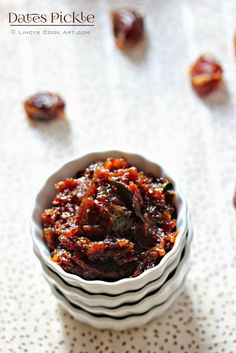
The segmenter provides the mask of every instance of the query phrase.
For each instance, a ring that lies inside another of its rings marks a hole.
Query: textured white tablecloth
[[[0,76],[1,92],[0,97],[1,225],[0,288],[0,352],[64,353],[73,352],[124,353],[128,352],[149,353],[207,353],[236,353],[236,244],[235,213],[232,204],[236,175],[236,65],[233,49],[232,39],[236,26],[236,0],[145,0],[121,1],[89,0],[79,1],[1,0],[0,5],[1,30],[0,35]],[[176,301],[167,314],[142,328],[120,333],[95,330],[77,322],[60,308],[43,278],[40,266],[32,251],[29,227],[31,204],[37,190],[48,174],[68,160],[90,151],[102,150],[111,148],[139,152],[165,165],[181,182],[191,209],[195,235],[192,256],[192,267],[183,293]],[[96,16],[96,24],[89,35],[28,35],[12,34],[7,22],[7,11],[77,11],[82,9],[94,12]],[[147,38],[145,46],[125,55],[115,47],[110,26],[109,10],[125,4],[132,5],[145,14]],[[201,100],[192,92],[187,75],[189,64],[202,52],[212,53],[222,62],[224,69],[225,87],[207,100]],[[26,96],[44,89],[59,91],[67,102],[67,120],[33,126],[26,119],[21,102]]]

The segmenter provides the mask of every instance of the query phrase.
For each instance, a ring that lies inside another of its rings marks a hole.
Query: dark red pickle
[[[65,104],[62,98],[59,94],[55,93],[45,92],[41,92],[32,96],[25,100],[24,104],[25,110],[29,118],[35,121],[44,121],[53,120],[60,117],[64,117]]]
[[[152,175],[147,175],[130,164],[124,159],[109,158],[104,161],[99,161],[92,164],[84,170],[77,173],[76,177],[66,179],[57,183],[55,186],[57,193],[48,209],[43,210],[42,218],[44,238],[51,253],[52,260],[59,264],[67,272],[72,273],[88,280],[96,280],[115,281],[122,278],[138,276],[144,271],[157,265],[165,255],[173,246],[178,233],[176,229],[176,220],[177,214],[175,204],[175,192],[170,181],[162,177],[156,177]]]
[[[209,94],[217,89],[222,79],[223,70],[221,66],[214,58],[210,56],[202,55],[196,61],[190,68],[190,76],[193,89],[195,90],[197,94],[203,97]]]
[[[144,31],[144,24],[143,17],[137,11],[127,8],[123,8],[125,9],[120,9],[112,12],[112,16],[113,32],[115,37],[115,41],[118,48],[124,48],[128,46],[137,44],[143,37]]]

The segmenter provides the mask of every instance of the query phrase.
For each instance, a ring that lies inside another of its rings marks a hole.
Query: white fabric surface
[[[235,214],[232,203],[236,177],[236,62],[233,49],[233,35],[236,28],[236,0],[221,1],[217,0],[137,0],[122,1],[88,0],[80,1],[0,0],[1,35],[0,68],[1,93],[0,98],[1,115],[0,146],[1,174],[1,251],[0,274],[0,352],[66,353],[71,352],[140,352],[232,353],[236,351],[236,247]],[[32,251],[29,227],[31,204],[38,188],[49,174],[66,161],[90,151],[103,150],[114,148],[138,152],[161,163],[177,177],[182,185],[191,209],[195,235],[192,256],[193,263],[184,291],[165,316],[139,329],[120,333],[95,330],[77,322],[57,306],[56,302],[43,278],[40,266]],[[12,34],[7,21],[7,11],[35,11],[47,12],[58,9],[62,11],[87,10],[96,13],[96,24],[89,35],[28,35]],[[137,8],[144,13],[147,36],[145,45],[125,55],[115,47],[111,31],[109,11],[125,4]],[[199,99],[191,90],[187,73],[190,64],[200,53],[208,52],[216,56],[223,65],[225,86],[217,93],[205,100]],[[23,111],[22,102],[27,96],[40,90],[59,91],[67,102],[67,119],[49,124],[30,125]]]

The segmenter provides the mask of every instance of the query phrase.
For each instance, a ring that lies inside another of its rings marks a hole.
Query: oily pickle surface
[[[51,258],[67,272],[75,274],[87,280],[97,280],[114,281],[128,277],[136,277],[144,271],[158,264],[166,253],[171,250],[177,237],[176,224],[175,192],[170,181],[162,177],[157,177],[147,174],[128,164],[125,159],[108,158],[104,161],[98,161],[90,165],[83,171],[79,171],[76,176],[58,182],[55,186],[57,193],[49,208],[43,211],[42,218],[44,238],[51,253]]]

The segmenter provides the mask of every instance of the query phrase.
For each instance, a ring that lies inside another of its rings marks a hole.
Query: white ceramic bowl
[[[185,278],[184,278],[178,289],[174,292],[171,295],[165,302],[160,305],[155,306],[151,309],[145,313],[133,315],[128,316],[124,318],[111,318],[107,316],[97,315],[99,316],[92,315],[87,312],[83,310],[78,309],[72,304],[61,294],[57,291],[55,287],[51,286],[52,291],[57,299],[59,304],[67,311],[77,320],[84,323],[89,325],[97,329],[122,330],[129,329],[135,327],[139,327],[146,324],[154,318],[162,316],[169,308],[177,298],[183,290],[185,282]]]
[[[166,271],[158,278],[156,280],[149,283],[145,286],[135,291],[130,291],[123,293],[119,295],[95,294],[90,294],[81,289],[77,287],[74,287],[66,283],[58,274],[53,271],[43,263],[40,258],[41,263],[44,273],[45,278],[53,285],[60,289],[60,290],[65,297],[73,303],[81,306],[85,305],[89,308],[90,307],[95,307],[100,306],[108,308],[114,308],[121,305],[130,303],[138,301],[145,297],[149,293],[161,287],[168,277],[171,272],[178,266],[181,256],[182,251],[186,244],[186,237],[183,237],[184,242],[183,240],[180,250],[176,258],[166,269]]]
[[[63,295],[67,301],[73,305],[77,306],[77,309],[86,311],[89,314],[98,314],[112,318],[123,318],[132,315],[141,315],[146,312],[150,310],[155,306],[163,305],[162,303],[166,302],[171,295],[177,291],[187,274],[189,270],[190,266],[190,246],[192,239],[192,233],[190,230],[188,237],[183,256],[179,263],[175,269],[172,273],[170,278],[166,280],[164,284],[159,288],[156,289],[142,299],[134,302],[119,306],[115,308],[109,308],[100,306],[92,307],[87,305],[81,301],[75,300],[77,301],[72,300],[61,291],[61,287],[53,286]],[[53,283],[48,279],[47,279],[51,285]]]
[[[39,192],[36,199],[32,216],[31,225],[31,230],[34,248],[35,251],[45,264],[62,277],[64,281],[73,286],[81,288],[91,293],[119,294],[128,291],[136,290],[143,287],[148,283],[153,281],[162,275],[173,259],[179,253],[182,243],[182,239],[185,235],[187,227],[187,207],[186,202],[179,187],[169,175],[157,164],[148,160],[141,156],[120,151],[108,151],[104,152],[98,152],[89,154],[65,164],[60,169],[50,176]],[[99,280],[89,281],[82,278],[76,275],[65,272],[61,267],[51,260],[49,251],[44,241],[41,222],[41,214],[43,210],[49,206],[56,193],[54,186],[55,183],[68,177],[72,177],[80,170],[85,169],[88,165],[97,160],[103,160],[109,157],[119,158],[124,157],[132,165],[137,167],[145,172],[149,172],[157,176],[163,176],[169,178],[172,182],[176,191],[176,204],[178,213],[177,222],[177,229],[179,233],[175,243],[171,251],[165,255],[159,264],[153,268],[147,270],[135,278],[127,278],[114,282],[108,282]]]
[[[101,329],[118,330],[124,330],[145,325],[146,324],[153,319],[162,316],[169,308],[177,298],[183,290],[185,282],[185,278],[180,286],[171,296],[166,302],[154,307],[146,313],[139,315],[132,315],[122,319],[119,318],[117,319],[101,316],[100,317],[96,317],[84,311],[75,309],[73,305],[72,305],[53,287],[51,287],[53,293],[57,299],[59,304],[67,311],[77,320],[97,329]]]

